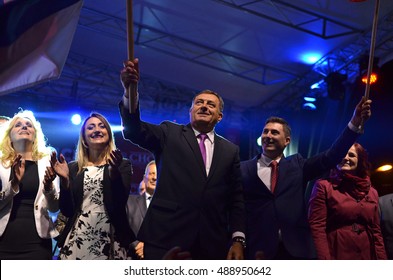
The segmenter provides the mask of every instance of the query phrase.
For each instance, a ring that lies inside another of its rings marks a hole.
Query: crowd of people
[[[40,124],[31,111],[22,110],[12,117],[1,116],[0,121],[0,259],[51,259],[53,255],[52,240],[56,240],[59,250],[58,259],[65,260],[146,259],[192,259],[196,260],[225,259],[286,259],[393,259],[393,194],[379,198],[370,178],[371,168],[365,148],[357,142],[371,113],[371,100],[360,99],[347,126],[327,150],[308,158],[298,154],[284,156],[284,151],[291,141],[291,127],[285,119],[273,116],[266,120],[262,133],[262,152],[249,160],[241,161],[238,146],[216,133],[215,127],[224,117],[224,101],[218,93],[205,89],[193,97],[189,111],[189,124],[179,124],[165,120],[158,125],[142,121],[138,93],[131,97],[129,88],[139,83],[139,59],[125,61],[120,77],[124,92],[119,104],[124,139],[152,153],[155,159],[147,164],[137,194],[130,194],[131,181],[135,180],[130,160],[123,158],[122,152],[117,148],[111,126],[105,116],[93,111],[82,123],[74,160],[69,162],[48,145]],[[51,219],[51,212],[65,217],[61,231]],[[307,183],[316,180],[310,198],[306,194]]]

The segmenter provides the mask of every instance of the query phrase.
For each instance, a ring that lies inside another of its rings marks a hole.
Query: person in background
[[[4,124],[10,120],[10,118],[6,116],[0,116],[0,127]]]
[[[266,120],[261,136],[262,142],[262,153],[250,160],[241,162],[242,180],[244,191],[246,210],[246,229],[247,245],[246,249],[247,259],[255,259],[256,252],[262,252],[266,259],[316,259],[316,254],[307,217],[307,202],[305,198],[306,187],[308,182],[325,174],[339,162],[364,129],[360,126],[371,116],[371,100],[362,100],[357,105],[350,121],[345,129],[328,150],[307,159],[298,153],[285,157],[283,153],[291,140],[291,129],[286,120],[278,117],[271,117]]]
[[[145,193],[146,189],[145,182],[143,178],[138,187],[138,191],[139,195],[143,195]]]
[[[239,147],[215,133],[215,125],[223,119],[224,102],[216,92],[204,90],[195,95],[189,110],[190,124],[182,125],[167,121],[157,125],[142,121],[140,117],[138,95],[134,108],[129,112],[129,95],[127,90],[131,84],[136,86],[139,79],[138,58],[131,61],[126,61],[121,72],[121,80],[124,90],[123,98],[119,105],[123,128],[123,137],[153,153],[157,166],[157,187],[137,237],[144,242],[144,259],[162,259],[167,251],[178,245],[182,250],[190,252],[193,259],[243,259],[244,233],[244,222],[245,216],[243,194],[241,183]]]
[[[101,114],[94,112],[84,120],[80,131],[75,160],[67,164],[63,155],[57,159],[56,152],[52,154],[51,161],[52,167],[61,179],[60,211],[68,218],[67,223],[61,235],[58,239],[58,244],[60,248],[59,259],[67,260],[76,259],[92,260],[113,259],[127,259],[127,252],[129,244],[136,239],[128,224],[126,214],[126,204],[131,185],[132,168],[129,159],[123,159],[120,150],[116,149],[113,133],[107,119]]]
[[[346,155],[338,165],[332,170],[329,178],[325,179],[320,179],[316,181],[310,198],[308,219],[310,224],[311,230],[317,253],[318,259],[327,260],[327,259],[344,260],[357,260],[386,259],[386,255],[380,225],[380,220],[378,208],[378,192],[372,187],[369,175],[370,165],[366,151],[360,144],[356,143],[348,150]]]
[[[145,187],[145,192],[141,195],[130,195],[127,202],[127,213],[129,224],[135,235],[137,235],[151,201],[156,187],[157,176],[157,172],[155,160],[149,162],[146,166],[144,175],[143,180]],[[137,240],[130,245],[131,254],[134,258],[143,259],[144,255],[143,251],[144,243]]]
[[[379,206],[381,221],[380,220],[381,226],[381,230],[384,241],[385,249],[387,254],[387,258],[391,260],[393,259],[393,193],[391,193],[380,197],[379,200]]]
[[[0,116],[0,139],[1,139],[6,126],[6,123],[11,119],[7,116]],[[1,150],[0,152],[0,157],[1,155]]]
[[[52,239],[58,235],[48,211],[55,212],[59,211],[59,181],[50,165],[50,154],[53,149],[47,145],[40,123],[36,119],[31,111],[25,110],[18,113],[6,123],[0,142],[0,179],[1,183],[0,202],[0,259],[41,260],[52,260]]]

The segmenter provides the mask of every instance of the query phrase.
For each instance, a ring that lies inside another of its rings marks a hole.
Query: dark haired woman
[[[380,226],[380,220],[378,212],[378,193],[371,185],[369,174],[370,166],[365,149],[359,144],[355,143],[349,150],[347,154],[332,172],[329,178],[316,181],[311,196],[309,203],[309,212],[308,216],[317,253],[319,259],[348,259],[352,260],[359,259],[386,259],[386,255],[383,242]]]

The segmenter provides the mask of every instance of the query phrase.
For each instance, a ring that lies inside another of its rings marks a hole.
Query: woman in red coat
[[[386,253],[384,247],[380,226],[378,210],[378,193],[371,185],[369,174],[370,163],[368,161],[367,153],[363,147],[359,144],[355,143],[348,152],[336,169],[332,170],[329,178],[316,181],[311,196],[309,203],[309,210],[308,217],[314,241],[317,251],[318,259],[386,259]]]

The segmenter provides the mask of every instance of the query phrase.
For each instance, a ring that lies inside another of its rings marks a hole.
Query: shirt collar
[[[259,159],[258,160],[260,163],[261,164],[265,166],[269,166],[270,164],[273,160],[263,154],[261,154]],[[276,158],[277,163],[279,163],[281,159],[281,158],[277,159]]]
[[[214,143],[214,130],[211,131],[207,133],[204,133],[208,136],[208,140],[212,143]],[[193,128],[192,128],[195,134],[195,136],[199,136],[197,135],[202,134],[200,132]]]

